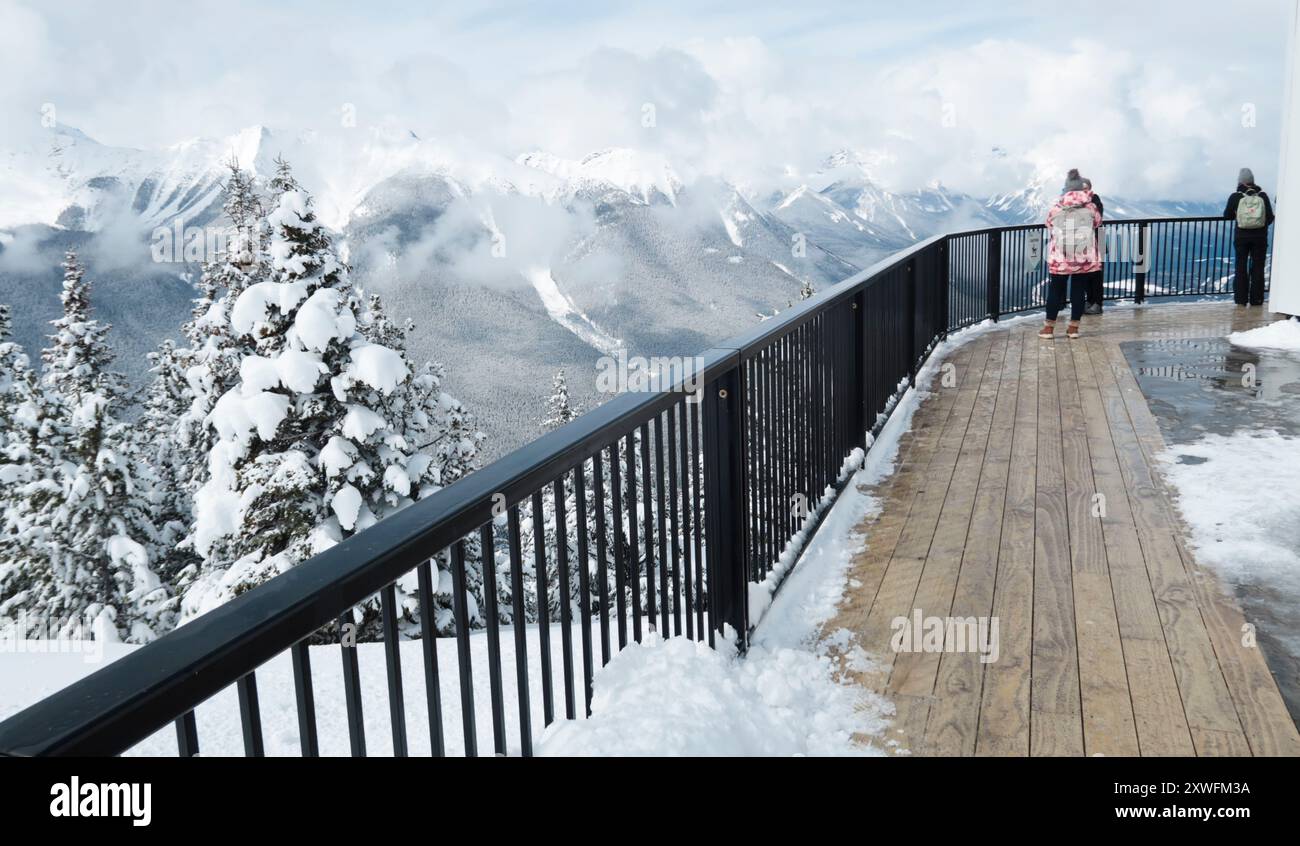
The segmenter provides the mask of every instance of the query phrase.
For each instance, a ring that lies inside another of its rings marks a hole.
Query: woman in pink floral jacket
[[[1071,339],[1079,337],[1079,322],[1084,312],[1088,274],[1101,270],[1101,257],[1096,235],[1102,220],[1102,215],[1093,202],[1092,193],[1076,168],[1068,172],[1062,195],[1049,211],[1046,222],[1049,238],[1048,270],[1049,278],[1045,324],[1038,334],[1044,338],[1053,338],[1056,319],[1064,304],[1068,286],[1071,303],[1071,319],[1066,333]]]

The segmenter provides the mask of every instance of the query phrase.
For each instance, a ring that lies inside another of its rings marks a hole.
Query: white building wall
[[[1274,227],[1274,247],[1268,306],[1272,311],[1300,316],[1300,79],[1300,0],[1290,0],[1290,30],[1287,56],[1279,173],[1275,194],[1278,199],[1276,221]]]

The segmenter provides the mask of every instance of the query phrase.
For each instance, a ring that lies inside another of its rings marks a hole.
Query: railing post
[[[986,285],[988,317],[997,322],[1001,313],[1001,293],[1002,239],[1000,230],[993,230],[988,233],[987,256],[987,281]]]
[[[907,316],[906,327],[907,354],[910,358],[909,367],[909,384],[914,388],[918,369],[918,352],[916,344],[916,325],[919,318],[917,314],[917,285],[918,285],[915,259],[909,259],[906,264],[906,297],[905,312]]]
[[[852,384],[854,393],[852,399],[854,412],[856,416],[852,430],[855,441],[861,439],[865,442],[865,434],[869,427],[868,420],[866,380],[867,364],[865,320],[865,290],[861,290],[851,299],[850,306],[852,313],[852,348],[854,352],[854,370]]]
[[[739,649],[743,652],[747,647],[748,625],[747,569],[743,554],[746,548],[744,454],[746,436],[743,411],[744,383],[742,365],[738,364],[705,386],[702,411],[704,430],[704,510],[711,622],[719,633],[728,625],[735,631]]]
[[[1149,237],[1149,226],[1148,222],[1141,222],[1139,226],[1138,248],[1140,252],[1141,261],[1135,264],[1134,281],[1134,303],[1139,304],[1144,302],[1146,298],[1145,292],[1148,269],[1151,265],[1151,261]]]
[[[942,303],[940,311],[943,316],[943,323],[942,338],[946,340],[952,327],[952,323],[950,295],[950,269],[949,250],[950,236],[946,236],[936,245],[939,265],[937,270],[938,286],[938,294]]]

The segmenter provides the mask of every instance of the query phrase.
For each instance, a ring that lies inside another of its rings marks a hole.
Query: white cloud
[[[1284,3],[1264,0],[1191,7],[1162,0],[1140,4],[1102,0],[1080,21],[1074,4],[1012,2],[990,9],[952,2],[905,6],[891,2],[818,4],[817,9],[756,1],[727,8],[684,3],[549,7],[515,2],[434,9],[413,2],[378,8],[322,2],[310,13],[243,0],[179,12],[172,3],[144,2],[125,9],[83,5],[64,9],[0,0],[0,74],[13,83],[0,97],[0,148],[37,119],[40,103],[55,102],[60,118],[106,143],[155,147],[197,135],[220,137],[260,122],[283,136],[301,129],[337,129],[345,103],[355,107],[358,124],[404,127],[481,162],[540,148],[571,158],[621,145],[661,153],[686,180],[718,173],[759,190],[815,168],[825,154],[842,147],[873,151],[883,163],[879,177],[894,188],[910,188],[935,180],[980,194],[1016,189],[1037,172],[1054,184],[1065,167],[1079,166],[1107,193],[1136,197],[1205,198],[1229,189],[1237,168],[1248,163],[1267,184],[1276,168]],[[1241,126],[1245,102],[1257,110],[1257,126]],[[654,106],[654,127],[645,127],[646,103]]]

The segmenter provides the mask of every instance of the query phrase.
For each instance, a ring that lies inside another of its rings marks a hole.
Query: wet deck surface
[[[1173,461],[1183,464],[1204,464],[1203,451],[1179,447],[1195,446],[1209,435],[1227,436],[1273,432],[1291,438],[1300,438],[1300,356],[1276,351],[1241,349],[1220,338],[1163,338],[1120,343],[1149,407],[1158,422]],[[1262,566],[1257,559],[1270,556],[1267,550],[1252,549],[1257,564],[1220,573],[1250,623],[1255,625],[1259,643],[1293,719],[1300,723],[1300,574],[1283,563]],[[1300,550],[1300,519],[1284,524],[1266,523],[1270,543],[1291,551]],[[1261,497],[1295,497],[1294,490],[1261,490]],[[1239,469],[1265,480],[1269,468]],[[1225,540],[1240,529],[1226,523]]]
[[[1243,643],[1243,611],[1230,589],[1192,557],[1154,458],[1166,449],[1165,437],[1125,353],[1152,367],[1185,365],[1133,350],[1132,342],[1172,346],[1190,339],[1212,339],[1269,322],[1271,315],[1226,304],[1161,304],[1085,318],[1083,339],[1039,340],[1037,320],[983,335],[956,349],[902,442],[897,471],[875,490],[884,508],[861,528],[866,544],[853,563],[849,590],[828,630],[847,628],[877,661],[857,681],[888,696],[899,710],[890,736],[913,755],[1300,755],[1300,738],[1261,648]],[[917,621],[906,629],[923,635],[948,618],[997,622],[996,661],[974,649],[947,651],[923,639],[899,651],[900,618]],[[1184,414],[1189,438],[1199,423]]]

